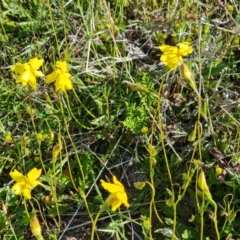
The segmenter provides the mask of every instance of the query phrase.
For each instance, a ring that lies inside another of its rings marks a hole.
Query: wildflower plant
[[[106,238],[123,239],[178,239],[237,239],[239,235],[239,200],[240,196],[239,185],[239,124],[240,112],[238,107],[239,91],[239,28],[237,24],[240,16],[236,1],[215,5],[209,1],[207,7],[200,1],[141,1],[140,5],[133,1],[110,1],[95,1],[94,7],[87,1],[55,1],[39,1],[29,7],[29,1],[5,1],[1,6],[5,15],[1,22],[1,38],[0,98],[1,177],[0,197],[4,202],[0,216],[0,234],[9,239],[65,239],[79,214],[86,216],[86,221],[76,229],[79,238],[86,238],[86,229],[92,229],[91,240]],[[213,145],[224,155],[215,157],[208,149]],[[121,175],[128,184],[128,188],[115,177],[122,170]],[[71,210],[78,206],[70,221],[64,212]],[[98,179],[105,174],[112,174],[111,182]],[[189,63],[185,59],[194,52],[194,58]],[[44,72],[52,63],[53,71]],[[74,64],[72,73],[68,61]],[[67,218],[68,226],[61,228]],[[233,199],[223,198],[230,193]],[[26,173],[15,167],[27,169]],[[47,182],[49,186],[42,185],[41,181]],[[165,68],[158,65],[160,59]],[[197,45],[196,51],[190,41]],[[11,179],[12,192],[8,186]],[[131,204],[131,213],[126,209]],[[26,95],[26,88],[32,90]],[[158,30],[162,34],[154,36]],[[72,90],[69,98],[67,90]],[[98,219],[102,212],[105,216]],[[72,74],[75,80],[73,85]]]
[[[110,194],[99,211],[95,218],[93,222],[91,237],[91,240],[95,239],[94,238],[94,232],[96,229],[96,224],[99,217],[102,212],[103,211],[109,207],[111,207],[112,212],[113,211],[116,211],[122,204],[126,207],[128,208],[130,205],[128,202],[128,198],[127,194],[123,185],[120,181],[117,180],[116,176],[113,176],[113,183],[109,183],[103,180],[100,180],[102,187],[110,193]]]

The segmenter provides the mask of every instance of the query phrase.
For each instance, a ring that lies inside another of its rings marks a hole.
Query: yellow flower
[[[58,91],[63,91],[70,90],[73,88],[72,83],[70,79],[71,75],[68,72],[67,67],[67,63],[64,61],[57,61],[56,64],[57,69],[55,70],[50,74],[46,76],[46,83],[50,83],[55,82],[55,89],[58,93]]]
[[[183,63],[183,61],[182,56],[186,56],[192,53],[193,49],[190,45],[190,43],[188,42],[181,42],[183,43],[179,43],[178,47],[175,46],[163,45],[159,47],[160,49],[163,53],[161,56],[160,60],[171,70],[175,70],[178,65]]]
[[[124,207],[129,207],[128,198],[123,185],[117,180],[116,176],[113,176],[113,183],[109,183],[104,181],[105,180],[101,180],[101,184],[104,189],[110,192],[110,194],[105,202],[109,206],[111,206],[113,212],[114,211],[122,205],[120,204],[124,204],[126,206]]]
[[[16,83],[22,83],[23,85],[27,85],[27,84],[34,89],[38,88],[37,87],[36,77],[42,77],[45,75],[40,71],[38,70],[43,63],[43,61],[45,60],[41,59],[34,58],[29,60],[29,63],[23,63],[25,64],[17,63],[10,69],[14,72],[19,74],[19,76],[16,80]]]
[[[31,190],[37,186],[42,184],[38,181],[37,180],[40,176],[42,171],[41,169],[33,168],[32,170],[28,172],[27,176],[25,176],[19,172],[20,171],[15,170],[12,172],[10,172],[10,177],[11,175],[12,179],[16,181],[16,182],[11,189],[17,195],[21,194],[27,199],[31,199]]]

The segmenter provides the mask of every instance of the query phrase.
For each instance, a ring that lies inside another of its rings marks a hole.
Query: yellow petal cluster
[[[50,83],[55,82],[55,89],[58,93],[58,91],[63,91],[70,90],[73,88],[72,83],[70,79],[71,75],[68,72],[67,65],[66,61],[57,61],[55,65],[58,68],[52,72],[52,73],[46,76],[46,83]]]
[[[181,42],[183,43],[179,43],[178,46],[163,45],[159,47],[160,49],[163,53],[160,58],[161,62],[171,70],[173,70],[177,68],[177,66],[182,64],[183,62],[183,56],[186,56],[192,53],[193,51],[193,49],[189,42]]]
[[[105,180],[101,180],[101,184],[103,188],[109,192],[110,192],[110,194],[105,202],[108,206],[111,206],[112,211],[114,211],[118,208],[119,208],[122,203],[123,205],[124,203],[125,207],[129,207],[128,198],[123,185],[122,184],[122,183],[117,180],[116,176],[113,176],[113,183],[109,183],[104,181]]]
[[[42,59],[32,58],[34,59],[30,59],[28,63],[23,63],[25,64],[19,63],[17,63],[13,66],[12,66],[11,70],[19,75],[20,76],[16,79],[16,83],[21,83],[24,85],[28,85],[35,90],[37,88],[37,84],[36,77],[43,77],[44,75],[41,71],[37,70],[42,66],[44,60]]]
[[[13,180],[16,181],[16,182],[11,189],[17,195],[21,194],[24,198],[29,199],[31,199],[31,190],[37,186],[42,184],[38,181],[36,180],[40,177],[42,170],[40,169],[34,168],[28,172],[27,175],[28,176],[25,176],[21,173],[15,169],[13,172],[10,172],[10,175]]]

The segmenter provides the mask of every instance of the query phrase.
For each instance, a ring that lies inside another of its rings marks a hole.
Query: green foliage
[[[127,107],[127,116],[125,120],[123,121],[123,125],[133,132],[139,135],[141,132],[142,127],[146,126],[149,118],[146,112],[146,106],[143,105],[145,104],[141,104],[140,107],[136,107],[136,104],[134,103],[129,103],[131,104],[126,103]]]
[[[240,229],[239,201],[240,197],[239,110],[239,81],[240,57],[238,32],[240,15],[235,3],[225,5],[214,2],[190,1],[83,1],[79,0],[67,1],[56,0],[52,1],[15,1],[5,0],[0,2],[0,55],[0,141],[0,198],[2,202],[0,213],[0,235],[8,239],[32,239],[32,234],[29,227],[30,217],[36,215],[40,222],[44,239],[62,239],[70,233],[79,234],[72,226],[82,230],[79,238],[100,239],[106,238],[117,239],[177,239],[238,239]],[[161,53],[158,46],[165,44],[172,46],[184,41],[191,41],[194,50],[193,54],[183,60],[188,65],[194,80],[190,83],[184,80],[181,68],[170,71],[160,64]],[[100,179],[111,179],[115,174],[125,187],[131,205],[128,213],[125,208],[115,212],[101,207],[108,197],[100,185]],[[15,63],[26,63],[33,57],[45,59],[40,70],[46,75],[37,79],[38,87],[35,91],[16,82],[17,76],[10,70]],[[10,190],[16,181],[8,174],[16,169],[24,175],[34,168],[43,169],[40,178],[41,185],[31,188],[32,199],[28,200]],[[52,72],[56,61],[66,61],[74,90],[56,93],[54,84],[45,84],[46,76]],[[198,179],[201,172],[205,173],[205,187],[209,189],[208,195],[202,189]],[[134,189],[135,182],[145,186],[142,190]],[[191,83],[197,86],[194,92]],[[88,236],[88,229],[93,230]]]

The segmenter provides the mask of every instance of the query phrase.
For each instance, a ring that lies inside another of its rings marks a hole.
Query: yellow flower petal
[[[58,79],[59,74],[61,74],[60,70],[59,69],[52,72],[52,73],[46,76],[46,83],[49,84],[47,83],[51,83],[55,81],[56,81],[57,77]]]
[[[128,208],[130,206],[128,202],[126,193],[124,192],[119,192],[115,193],[111,193],[107,199],[106,201],[107,205],[111,206],[112,210],[113,211],[114,211],[118,208],[119,208],[121,204],[123,204]]]
[[[15,169],[12,173],[11,171],[10,174],[11,178],[17,182],[25,182],[26,181],[26,177],[21,173]]]
[[[44,74],[40,71],[36,70],[33,70],[32,72],[35,77],[44,77]]]
[[[116,209],[118,209],[120,207],[121,203],[118,199],[114,199],[111,204],[111,207],[112,211],[116,211]]]
[[[56,67],[58,67],[61,71],[63,73],[68,72],[67,68],[67,64],[66,61],[57,61],[56,63]]]
[[[25,68],[26,64],[17,63],[13,66],[12,66],[11,70],[14,72],[21,74],[25,71]]]
[[[160,59],[164,64],[165,65],[171,70],[177,69],[176,68],[180,63],[182,63],[182,57],[178,57],[177,55],[169,54],[164,54],[160,57],[162,58]]]
[[[57,92],[61,90],[63,91],[67,90],[71,90],[72,88],[72,83],[70,79],[69,78],[71,75],[67,73],[63,73],[65,74],[60,74],[57,79],[55,83],[55,88],[57,89],[55,89]]]
[[[30,184],[34,183],[36,180],[37,179],[40,177],[42,170],[42,169],[33,168],[32,170],[28,172],[27,176],[29,180]]]
[[[116,211],[117,207],[118,209],[122,203],[117,197],[115,193],[111,193],[113,194],[110,194],[106,201],[107,205],[110,206],[111,206],[112,211]]]
[[[101,180],[101,184],[103,188],[111,193],[114,193],[124,191],[124,188],[121,186],[114,184],[106,182],[103,180]]]
[[[25,182],[18,182],[14,184],[11,189],[14,193],[14,194],[18,195],[22,193],[23,191],[25,186]]]
[[[178,50],[178,47],[174,46],[167,45],[163,45],[159,47],[162,52],[167,53],[177,54]]]
[[[31,74],[28,79],[28,83],[30,87],[31,87],[35,90],[37,87],[37,81],[35,76]]]
[[[119,182],[114,174],[113,177],[113,183],[121,187],[122,191],[124,191],[124,187],[120,181]]]
[[[186,56],[192,53],[193,51],[193,49],[189,42],[181,42],[183,43],[179,43],[179,55],[184,56]]]
[[[34,59],[30,59],[29,61],[30,67],[31,65],[32,70],[38,70],[42,65],[44,61],[45,60],[41,59],[33,58]]]
[[[125,206],[126,207],[128,208],[130,206],[128,202],[128,198],[126,193],[124,192],[117,192],[116,195],[117,197]]]
[[[25,197],[23,198],[30,199],[31,199],[31,190],[27,188],[23,188],[25,189],[23,190],[22,195]]]
[[[66,78],[65,85],[65,90],[71,90],[73,88],[72,83],[72,81],[70,79],[71,75],[67,73],[64,74]]]
[[[16,79],[16,83],[22,83],[23,85],[27,85],[29,78],[31,74],[30,72],[26,72],[26,71],[22,74]]]

